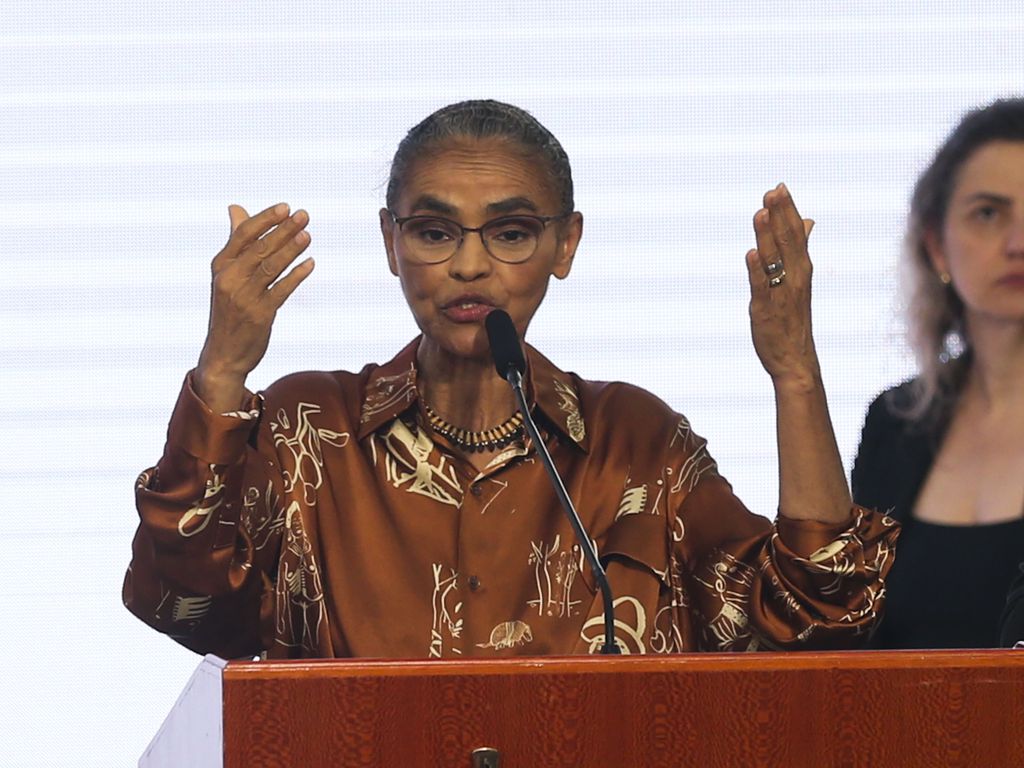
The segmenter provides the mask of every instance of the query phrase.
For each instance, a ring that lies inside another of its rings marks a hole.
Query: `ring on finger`
[[[783,268],[779,273],[769,279],[768,283],[770,288],[774,288],[782,285],[786,277],[786,273]]]
[[[783,264],[781,260],[770,263],[765,268],[765,270],[767,275],[771,276],[783,270]]]

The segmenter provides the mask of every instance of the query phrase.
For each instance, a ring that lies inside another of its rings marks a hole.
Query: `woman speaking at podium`
[[[313,270],[306,212],[281,204],[251,216],[237,205],[230,208],[231,237],[214,260],[209,331],[196,368],[187,375],[170,422],[164,455],[136,481],[139,526],[122,596],[129,610],[191,649],[232,657],[449,657],[594,653],[602,646],[604,618],[594,570],[562,509],[512,391],[495,369],[484,321],[496,309],[506,312],[519,336],[524,336],[552,278],[568,278],[583,231],[583,216],[575,211],[569,160],[556,138],[524,110],[491,100],[445,106],[411,129],[397,149],[379,222],[389,266],[422,333],[389,362],[352,372],[305,372],[286,377],[256,395],[246,389],[247,377],[267,350],[274,315]],[[864,642],[879,615],[897,529],[893,521],[852,504],[830,422],[811,331],[808,229],[783,185],[768,192],[753,221],[757,247],[747,254],[753,341],[776,394],[780,477],[779,516],[775,522],[749,512],[735,496],[689,422],[651,394],[627,384],[584,381],[525,346],[525,401],[590,539],[595,544],[613,594],[615,647],[626,653],[852,647]]]

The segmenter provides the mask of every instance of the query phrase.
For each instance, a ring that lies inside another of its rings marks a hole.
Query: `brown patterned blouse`
[[[508,446],[479,474],[429,430],[416,391],[415,340],[387,365],[368,365],[360,372],[308,372],[286,377],[251,399],[251,410],[219,415],[209,411],[186,381],[173,414],[163,458],[136,481],[140,523],[124,585],[123,602],[138,617],[191,649],[232,657],[448,657],[595,653],[603,636],[602,602],[573,533],[529,441]],[[888,518],[856,506],[844,525],[755,516],[736,498],[688,421],[649,393],[627,384],[589,382],[561,371],[530,348],[527,390],[548,447],[606,567],[614,597],[617,641],[626,653],[852,647],[862,643],[879,616],[898,527]]]

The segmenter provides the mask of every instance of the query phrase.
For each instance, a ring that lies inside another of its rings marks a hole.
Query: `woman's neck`
[[[968,322],[968,329],[973,357],[964,394],[974,398],[990,412],[1024,412],[1024,324],[1005,323],[988,320]]]
[[[516,410],[515,398],[508,384],[498,376],[490,357],[470,358],[454,355],[423,337],[417,352],[417,360],[419,377],[417,385],[421,396],[439,416],[457,427],[475,431],[490,429],[508,419]]]

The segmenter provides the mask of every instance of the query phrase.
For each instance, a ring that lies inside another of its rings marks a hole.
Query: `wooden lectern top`
[[[500,753],[501,767],[576,766],[1024,766],[1024,652],[992,651],[811,652],[620,657],[520,658],[502,660],[225,662],[210,656],[195,674],[220,679],[222,738],[219,752],[201,763],[197,752],[188,753],[187,731],[173,725],[186,713],[210,708],[213,693],[193,678],[194,697],[184,694],[139,765],[145,768],[176,765],[258,768],[262,766],[470,766],[473,749],[490,746]],[[171,748],[177,762],[157,762]]]

